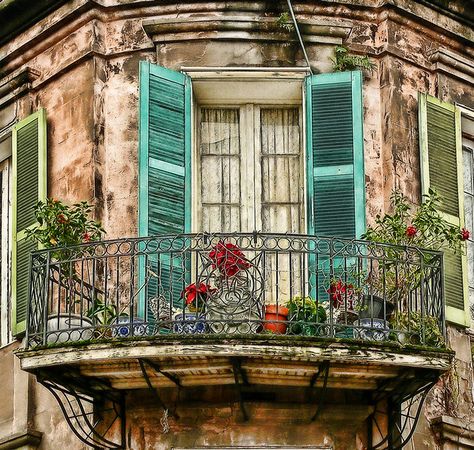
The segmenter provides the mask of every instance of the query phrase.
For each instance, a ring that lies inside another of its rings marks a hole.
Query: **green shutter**
[[[12,208],[12,292],[13,334],[17,335],[25,331],[28,300],[29,273],[30,253],[37,248],[37,244],[25,238],[25,231],[35,224],[34,208],[39,200],[45,200],[47,195],[46,150],[47,143],[46,126],[46,114],[44,108],[40,110],[13,126],[13,141],[12,161],[13,165]]]
[[[307,147],[307,224],[308,234],[320,237],[359,238],[365,231],[365,193],[363,137],[362,75],[359,71],[315,75],[308,77],[306,81]],[[309,263],[312,274],[311,281],[314,290],[316,279],[314,273],[318,272],[318,298],[324,298],[329,285],[330,278],[337,275],[349,261],[339,261],[333,260],[333,267],[329,268],[329,259],[319,257],[317,269],[315,265],[315,257],[311,257]]]
[[[464,227],[463,182],[462,149],[462,143],[460,122],[461,118],[459,109],[452,105],[425,94],[419,93],[420,158],[421,162],[422,193],[427,194],[430,188],[436,189],[443,201],[439,211],[447,221],[459,227]],[[466,255],[461,255],[446,251],[444,264],[445,270],[445,283],[446,317],[448,321],[465,326],[469,326],[468,301],[467,262]]]
[[[307,123],[307,173],[308,209],[308,233],[320,236],[331,236],[349,238],[356,238],[365,232],[365,193],[363,139],[362,96],[362,72],[343,72],[311,76],[307,78],[306,89]]]
[[[173,235],[189,232],[191,225],[191,85],[189,77],[183,74],[142,61],[140,67],[139,197],[139,235],[144,237],[158,235]],[[173,254],[150,255],[140,258],[140,284],[146,283],[146,298],[163,297],[174,303],[178,303],[181,292],[188,281],[187,263],[178,251]],[[182,241],[176,244],[181,247]],[[141,315],[145,312],[142,306]]]

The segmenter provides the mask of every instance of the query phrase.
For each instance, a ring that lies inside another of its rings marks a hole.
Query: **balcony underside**
[[[82,377],[104,381],[113,389],[140,389],[148,386],[140,361],[147,363],[147,375],[153,387],[161,387],[233,384],[237,382],[254,385],[316,386],[323,381],[317,377],[323,363],[329,365],[327,388],[375,390],[383,386],[388,390],[392,389],[390,381],[396,381],[402,374],[405,378],[416,377],[421,373],[430,374],[435,378],[448,369],[453,355],[448,351],[429,351],[416,348],[402,348],[398,346],[369,344],[365,342],[344,342],[301,339],[297,340],[281,337],[270,339],[237,339],[213,338],[209,336],[190,336],[177,339],[136,340],[84,345],[65,346],[58,348],[19,352],[22,369],[45,376],[74,373]]]

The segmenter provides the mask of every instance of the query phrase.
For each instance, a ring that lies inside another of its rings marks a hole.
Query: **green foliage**
[[[414,312],[399,312],[392,317],[391,321],[391,326],[394,330],[402,332],[406,335],[407,343],[417,345],[421,344],[434,347],[441,347],[445,345],[444,338],[440,330],[439,321],[437,317],[427,315],[422,317],[420,313],[412,311]]]
[[[35,215],[38,225],[28,230],[27,231],[27,237],[34,240],[46,248],[71,246],[91,241],[100,240],[101,236],[105,232],[100,223],[88,218],[93,207],[86,202],[77,203],[72,206],[68,206],[57,200],[49,198],[45,202],[39,201],[35,208]]]
[[[291,18],[289,12],[282,12],[278,17],[276,21],[277,25],[288,32],[291,32],[295,30],[295,28]]]
[[[398,245],[393,247],[373,248],[374,253],[384,251],[384,258],[380,262],[378,269],[366,274],[364,282],[371,287],[371,291],[376,294],[382,295],[390,301],[394,302],[406,300],[410,292],[419,287],[423,279],[427,277],[426,267],[430,265],[435,255],[427,252],[423,253],[409,250],[416,247],[439,251],[449,249],[455,252],[462,251],[466,230],[461,230],[444,219],[438,211],[442,200],[437,193],[430,189],[428,194],[424,196],[422,204],[415,208],[409,203],[407,198],[399,191],[394,191],[391,197],[392,212],[376,218],[374,227],[369,227],[362,238],[370,241]]]
[[[435,250],[450,249],[456,252],[463,248],[463,239],[461,230],[456,226],[448,222],[440,215],[439,210],[441,203],[441,197],[431,188],[428,195],[424,195],[423,203],[414,210],[404,195],[398,191],[394,191],[391,197],[391,202],[393,210],[393,214],[385,214],[382,218],[379,214],[375,219],[376,227],[369,227],[363,238],[371,241],[413,246]]]
[[[314,335],[318,333],[314,324],[321,323],[325,323],[327,319],[327,314],[325,308],[310,297],[304,297],[296,296],[287,302],[286,307],[289,309],[288,320],[293,323],[289,326],[289,332],[293,334]]]
[[[333,68],[335,72],[339,72],[357,70],[367,70],[371,72],[376,69],[376,65],[366,56],[350,55],[347,47],[343,46],[336,46],[335,51],[335,58],[330,58],[333,63]]]
[[[88,310],[86,314],[88,318],[95,319],[96,323],[102,325],[109,325],[115,323],[118,315],[117,312],[117,308],[115,304],[110,304],[106,305],[101,299],[95,298],[92,306]]]

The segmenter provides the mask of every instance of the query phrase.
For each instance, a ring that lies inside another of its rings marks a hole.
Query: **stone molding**
[[[274,17],[265,17],[253,15],[213,15],[190,17],[185,17],[177,19],[162,18],[145,20],[143,26],[148,36],[156,43],[209,39],[268,41],[277,41],[281,42],[296,41],[296,37],[291,33],[283,31],[277,24]],[[334,20],[297,20],[305,43],[341,44],[350,34],[352,26],[347,20],[343,22]]]
[[[466,58],[448,49],[441,48],[433,53],[430,58],[433,63],[432,70],[435,72],[442,72],[454,77],[455,77],[474,85],[474,60]]]
[[[28,67],[24,67],[19,71],[4,78],[5,79],[0,79],[0,107],[2,107],[19,97],[31,89],[31,85],[34,80],[39,77],[40,73]]]
[[[474,423],[467,423],[466,420],[443,415],[432,420],[431,424],[433,428],[439,435],[441,442],[449,442],[457,444],[457,448],[468,449],[474,449]]]
[[[13,434],[4,438],[0,438],[0,450],[27,449],[35,449],[40,444],[42,437],[43,433],[30,429],[26,431]]]

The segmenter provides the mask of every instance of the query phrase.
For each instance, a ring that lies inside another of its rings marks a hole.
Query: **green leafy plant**
[[[417,345],[421,344],[433,347],[445,346],[444,338],[439,326],[439,319],[436,317],[428,315],[423,316],[418,312],[413,311],[411,312],[399,312],[394,315],[390,321],[391,327],[398,332],[398,340],[407,343]]]
[[[92,208],[92,206],[85,201],[69,206],[56,199],[48,198],[46,202],[40,201],[37,204],[34,211],[38,225],[28,230],[27,231],[27,237],[37,242],[45,248],[73,246],[79,244],[99,240],[105,231],[102,227],[100,223],[89,218]]]
[[[291,32],[295,30],[295,28],[290,16],[289,12],[285,11],[280,14],[277,19],[276,22],[279,27],[287,31],[287,32]]]
[[[94,320],[97,324],[104,325],[109,325],[115,323],[119,315],[115,304],[105,304],[105,302],[99,298],[96,297],[92,305],[88,310],[86,314],[87,317]]]
[[[439,212],[441,198],[435,191],[430,189],[428,194],[424,195],[421,205],[415,207],[409,203],[408,199],[399,191],[394,191],[391,197],[392,212],[376,218],[374,226],[369,228],[362,238],[374,242],[395,244],[391,246],[374,246],[371,250],[373,255],[379,255],[378,261],[371,265],[371,269],[360,278],[359,285],[364,286],[368,293],[381,296],[394,305],[400,314],[407,306],[410,295],[418,289],[424,289],[431,276],[430,267],[434,261],[438,257],[436,253],[418,250],[422,248],[438,251],[445,250],[456,252],[463,252],[464,242],[469,236],[469,230],[461,229],[444,219]]]
[[[311,297],[305,297],[295,296],[285,304],[289,311],[288,319],[291,323],[289,327],[289,331],[291,334],[314,335],[318,333],[315,324],[325,323],[327,319],[327,314],[325,308]]]
[[[394,191],[391,197],[392,213],[383,216],[377,215],[374,227],[369,227],[362,238],[367,240],[406,246],[414,246],[434,250],[450,249],[456,252],[463,250],[463,241],[469,238],[469,230],[461,229],[447,221],[440,215],[439,210],[441,203],[441,198],[434,190],[430,189],[428,194],[423,196],[423,203],[416,208],[412,207],[405,196],[399,191]]]
[[[69,206],[56,199],[49,198],[44,202],[39,200],[34,210],[35,217],[38,224],[27,230],[27,238],[35,241],[45,248],[53,248],[50,254],[51,258],[50,271],[58,273],[58,282],[65,290],[65,299],[68,309],[73,310],[81,300],[82,294],[77,295],[85,282],[78,277],[76,270],[76,259],[83,255],[87,251],[85,247],[73,247],[79,244],[100,240],[103,232],[105,232],[100,223],[89,218],[93,207],[84,201]],[[106,320],[111,310],[102,313],[101,319]],[[98,306],[93,306],[89,311],[95,311]]]
[[[376,65],[371,61],[367,55],[363,56],[355,55],[350,55],[347,47],[343,46],[336,46],[335,51],[335,57],[330,59],[333,63],[333,68],[335,72],[339,72],[357,70],[367,70],[371,72],[376,69]]]

